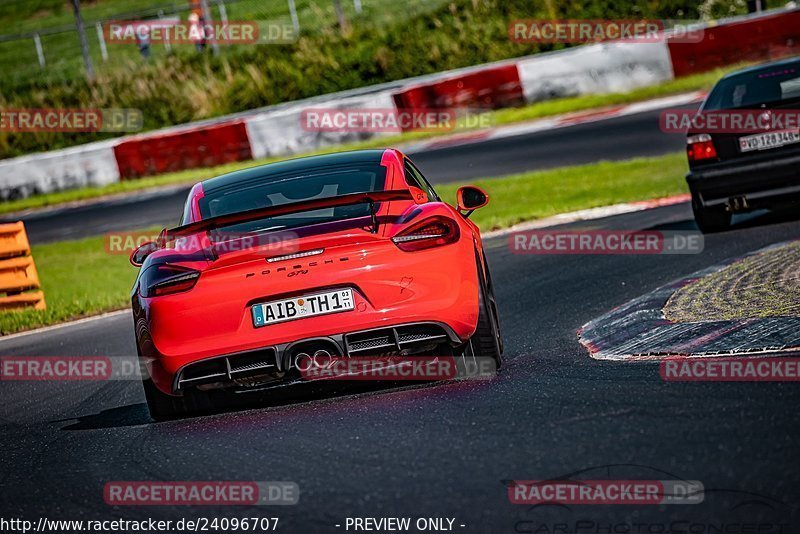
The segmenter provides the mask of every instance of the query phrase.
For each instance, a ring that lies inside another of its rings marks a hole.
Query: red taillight
[[[458,240],[459,236],[459,229],[455,221],[445,217],[436,216],[423,220],[398,234],[391,239],[402,251],[415,251],[444,245],[452,243]]]
[[[142,274],[140,281],[140,292],[143,297],[147,298],[154,297],[186,291],[192,289],[200,276],[200,272],[183,267],[163,264],[149,267]]]
[[[690,161],[697,161],[717,158],[717,153],[710,135],[706,134],[701,134],[697,135],[694,135],[687,138],[687,156]]]

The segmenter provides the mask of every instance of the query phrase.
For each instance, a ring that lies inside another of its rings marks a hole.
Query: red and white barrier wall
[[[113,148],[121,177],[128,179],[194,168],[214,166],[232,162],[252,159],[252,152],[244,120],[236,120],[199,127],[190,127],[168,132],[154,132],[121,139]]]
[[[393,95],[396,107],[409,109],[465,107],[494,109],[524,104],[523,88],[519,74],[517,61],[512,63],[487,65],[477,70],[464,72],[449,76],[445,73],[437,79],[423,83],[411,85]]]
[[[279,156],[311,151],[321,148],[355,142],[380,134],[367,134],[351,132],[328,132],[312,131],[303,127],[302,118],[303,111],[313,108],[318,109],[393,109],[392,89],[383,89],[377,91],[356,96],[333,98],[316,98],[300,102],[275,110],[267,110],[253,114],[246,119],[246,127],[253,158],[257,159],[272,156]]]
[[[55,191],[91,186],[104,186],[120,181],[120,173],[114,151],[115,140],[110,140],[42,153],[28,155],[0,161],[0,199],[9,200]]]
[[[672,79],[673,75],[667,46],[662,42],[644,43],[610,42],[577,47],[522,59],[517,64],[526,102],[533,102],[557,98],[591,94],[622,92]]]
[[[0,200],[84,186],[99,186],[155,174],[273,156],[290,155],[361,140],[383,134],[324,132],[308,131],[301,122],[302,112],[310,108],[341,109],[366,108],[375,109],[460,107],[499,108],[560,97],[597,93],[621,92],[682,76],[744,61],[768,60],[797,53],[800,40],[800,9],[792,7],[705,25],[703,40],[688,43],[668,36],[664,41],[652,43],[611,42],[578,47],[401,81],[269,107],[233,116],[49,152],[0,161]]]
[[[800,8],[785,10],[778,10],[756,17],[741,17],[716,25],[709,25],[705,28],[703,40],[697,43],[683,43],[668,40],[669,51],[675,76],[678,77],[744,61],[755,61],[797,54],[800,49]]]

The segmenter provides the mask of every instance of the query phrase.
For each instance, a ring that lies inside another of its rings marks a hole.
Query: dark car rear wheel
[[[143,386],[148,407],[152,418],[157,421],[186,417],[191,415],[207,413],[213,410],[214,405],[207,393],[193,390],[186,391],[183,396],[173,396],[165,394],[156,387],[151,378],[143,378]]]
[[[693,193],[692,198],[692,207],[695,220],[702,233],[711,233],[723,231],[729,229],[731,224],[732,214],[723,207],[703,207],[697,195]]]
[[[467,343],[464,351],[478,357],[489,357],[494,359],[498,369],[502,363],[503,343],[495,298],[490,274],[487,265],[482,270],[478,264],[478,269],[480,285],[479,296],[479,315],[476,330]],[[486,276],[483,275],[485,269]]]

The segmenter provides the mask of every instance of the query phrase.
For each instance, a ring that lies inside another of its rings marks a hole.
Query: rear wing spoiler
[[[371,192],[354,193],[311,200],[306,200],[261,208],[230,214],[213,217],[164,231],[159,237],[157,243],[162,249],[166,244],[178,238],[225,227],[271,217],[340,206],[363,204],[367,203],[372,205],[376,203],[397,200],[414,200],[410,190],[402,189]],[[375,218],[375,209],[370,209],[373,220],[373,226],[377,226]]]

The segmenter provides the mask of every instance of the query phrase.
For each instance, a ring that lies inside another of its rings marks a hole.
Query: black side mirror
[[[134,250],[131,254],[129,260],[132,265],[137,267],[141,267],[148,256],[160,248],[157,243],[152,241],[143,244]]]
[[[467,217],[476,209],[480,208],[488,204],[489,199],[487,193],[481,189],[475,186],[463,186],[457,190],[457,206],[459,210],[464,212]]]

